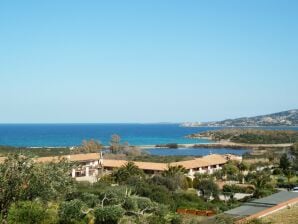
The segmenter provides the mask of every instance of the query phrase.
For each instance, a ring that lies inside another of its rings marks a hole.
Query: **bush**
[[[117,223],[124,214],[124,209],[119,206],[107,206],[105,207],[100,207],[96,208],[94,212],[95,218],[95,224],[117,224]]]
[[[96,205],[100,203],[100,201],[97,195],[96,195],[89,193],[83,193],[80,198],[81,198],[81,199],[88,207],[92,208],[96,207]]]
[[[273,175],[279,175],[283,174],[282,169],[280,168],[275,168],[273,171]]]
[[[298,183],[278,183],[277,186],[278,188],[282,188],[291,189],[297,186],[298,186]]]
[[[244,186],[246,187],[236,185],[232,184],[234,185],[225,184],[222,191],[226,193],[228,192],[229,193],[253,193],[254,189],[252,187]]]
[[[8,219],[7,217],[8,224],[33,224],[37,223],[46,224],[55,223],[55,221],[51,219],[45,207],[40,202],[34,201],[21,201],[23,202],[14,203],[10,208],[8,214]]]
[[[61,204],[59,210],[59,217],[60,223],[74,224],[85,223],[84,220],[85,215],[82,211],[82,209],[86,206],[81,200],[75,199],[74,200],[63,202]]]

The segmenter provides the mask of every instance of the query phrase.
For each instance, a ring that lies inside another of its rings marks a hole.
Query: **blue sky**
[[[298,108],[298,1],[289,1],[260,0],[252,1],[186,1],[161,0],[141,1],[93,1],[63,0],[39,1],[10,1],[0,1],[0,123],[116,122],[160,122],[205,121],[263,114]]]

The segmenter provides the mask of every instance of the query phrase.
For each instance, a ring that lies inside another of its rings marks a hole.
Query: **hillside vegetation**
[[[226,140],[237,143],[258,144],[276,144],[291,143],[298,142],[298,131],[286,130],[271,130],[251,129],[222,129],[224,130],[209,131],[197,134],[192,134],[187,137],[194,138],[202,138],[206,137],[210,138],[215,141]]]

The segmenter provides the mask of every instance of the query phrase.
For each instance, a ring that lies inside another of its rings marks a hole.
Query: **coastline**
[[[177,144],[179,149],[180,148],[230,148],[234,149],[241,148],[253,149],[260,148],[285,148],[290,147],[294,144],[293,143],[273,144],[254,144],[240,143],[236,143],[224,140],[220,140],[222,141],[203,143],[195,143]],[[135,147],[137,147],[141,149],[152,149],[167,148],[171,149],[171,148],[164,146],[157,146],[153,144],[151,145],[135,145]],[[52,149],[59,148],[73,148],[78,146],[58,147],[49,146],[47,147],[24,147],[29,149],[46,148],[54,148]],[[208,139],[210,140],[212,138],[206,137],[204,137],[204,139]],[[110,146],[105,145],[107,146],[104,146],[104,149],[106,149]],[[200,139],[199,137],[196,138]]]

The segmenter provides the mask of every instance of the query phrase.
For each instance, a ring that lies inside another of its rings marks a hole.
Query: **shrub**
[[[281,168],[275,168],[273,171],[273,175],[281,175],[283,173]]]
[[[85,216],[85,215],[82,211],[82,209],[86,206],[81,200],[75,199],[74,200],[62,202],[59,209],[59,217],[60,223],[74,224],[83,223],[84,223],[83,220]]]
[[[100,207],[96,208],[94,212],[95,218],[95,224],[117,224],[117,223],[124,214],[124,210],[120,206],[112,205],[114,206],[110,206]]]
[[[8,214],[8,219],[7,217],[8,224],[25,224],[46,223],[55,223],[53,222],[49,222],[48,217],[49,219],[49,215],[46,210],[45,206],[43,206],[40,202],[34,201],[21,201],[23,202],[14,203],[10,208]]]
[[[83,193],[80,198],[81,198],[82,201],[89,207],[94,208],[96,205],[100,203],[100,201],[97,195],[96,195],[89,193]]]

